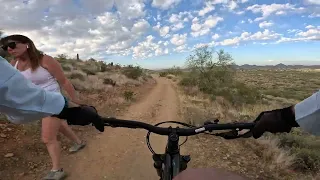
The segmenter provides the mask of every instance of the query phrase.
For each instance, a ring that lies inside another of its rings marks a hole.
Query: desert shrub
[[[126,67],[125,67],[123,71],[121,72],[127,77],[133,79],[137,79],[141,76],[143,75],[143,71],[142,68],[141,68],[138,66],[135,67],[131,65],[130,65]]]
[[[96,71],[92,69],[87,68],[83,68],[82,71],[84,72],[88,75],[96,75]]]
[[[69,78],[72,79],[78,79],[84,81],[85,79],[85,77],[83,73],[78,72],[74,72],[70,74]]]
[[[305,172],[309,171],[312,172],[316,172],[320,170],[320,151],[319,153],[320,145],[319,140],[317,140],[311,136],[301,135],[303,134],[292,133],[288,133],[286,134],[282,134],[278,135],[279,139],[279,146],[282,148],[287,149],[295,156],[295,160],[293,164],[293,168],[300,171]]]
[[[103,81],[104,84],[108,84],[114,86],[116,85],[116,82],[113,80],[109,78],[104,78]]]
[[[167,77],[165,76],[172,74],[170,75],[174,75],[177,76],[182,74],[182,72],[180,68],[175,66],[165,71],[160,72],[159,75],[161,77]]]
[[[168,74],[168,72],[166,71],[162,72],[160,72],[159,75],[161,77],[166,77]]]
[[[125,91],[123,95],[124,95],[125,100],[129,101],[133,100],[134,96],[134,92],[132,91]]]
[[[106,63],[100,62],[100,72],[106,72],[108,69],[108,65],[104,64]]]
[[[182,70],[178,67],[175,66],[171,68],[167,71],[169,75],[170,74],[177,76],[182,74]]]
[[[61,65],[63,70],[66,71],[71,71],[72,69],[73,68],[69,66],[71,65],[63,64]]]
[[[207,94],[211,95],[214,100],[216,96],[222,96],[224,97],[234,104],[238,104],[253,103],[257,101],[261,98],[259,91],[249,87],[242,83],[235,81],[235,71],[234,66],[233,59],[231,55],[221,50],[217,52],[213,50],[209,50],[207,46],[200,48],[196,49],[194,53],[187,58],[187,62],[188,68],[192,71],[183,76],[179,84],[183,86],[197,86],[199,90]]]

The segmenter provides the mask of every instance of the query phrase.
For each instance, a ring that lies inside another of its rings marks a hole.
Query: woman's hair
[[[18,34],[14,34],[14,35],[7,36],[1,39],[1,44],[5,44],[6,43],[10,40],[19,42],[24,44],[28,44],[27,52],[29,56],[31,65],[31,69],[34,70],[40,66],[42,58],[43,58],[43,53],[36,48],[32,40],[27,37],[23,35]]]

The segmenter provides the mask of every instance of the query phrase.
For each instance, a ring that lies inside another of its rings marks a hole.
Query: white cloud
[[[184,27],[183,23],[179,22],[180,23],[175,24],[171,27],[172,29],[172,31],[177,31],[183,28],[184,28]]]
[[[254,13],[261,13],[262,15],[262,17],[256,18],[255,21],[259,21],[265,19],[271,15],[274,14],[279,15],[284,14],[288,11],[290,11],[296,13],[304,11],[305,9],[301,7],[300,8],[296,8],[295,5],[294,5],[287,3],[285,4],[277,4],[265,5],[267,4],[260,5],[256,4],[252,6],[247,7],[246,9],[251,11]]]
[[[223,18],[211,15],[207,17],[203,23],[204,24],[200,24],[199,19],[197,18],[195,18],[191,21],[193,22],[191,26],[191,31],[192,29],[191,35],[194,37],[196,37],[204,35],[210,32],[210,29],[214,27],[221,21],[223,21]]]
[[[172,24],[171,27],[172,31],[177,31],[185,27],[184,24],[184,23],[189,21],[189,19],[187,19],[191,16],[192,18],[191,12],[183,11],[185,12],[179,12],[179,14],[172,14],[169,19],[168,21]]]
[[[161,43],[155,43],[154,40],[155,38],[151,35],[150,35],[145,38],[145,41],[138,43],[138,45],[132,48],[133,53],[132,54],[133,58],[136,59],[144,59],[150,57],[157,56],[165,54],[168,54],[169,50],[167,48],[165,49],[164,50],[162,46],[161,48]]]
[[[205,4],[205,6],[202,10],[201,9],[198,13],[199,16],[203,16],[208,13],[214,10],[215,8],[210,1],[207,1]]]
[[[274,23],[271,21],[267,22],[269,21],[264,21],[260,23],[259,22],[259,26],[260,28],[264,28],[268,27],[273,26]]]
[[[238,6],[236,2],[234,1],[229,1],[228,7],[230,11],[231,9],[231,11],[237,8]]]
[[[214,34],[212,37],[212,39],[216,40],[217,39],[220,37],[218,34]]]
[[[187,37],[187,36],[186,32],[185,34],[174,34],[171,39],[170,42],[175,45],[178,46],[184,45],[186,41]]]
[[[246,12],[242,11],[237,11],[239,12],[235,12],[235,14],[240,15],[244,14]]]
[[[218,43],[223,46],[234,45],[239,45],[239,44],[241,40],[241,38],[240,37],[236,37],[231,39],[226,39]]]
[[[288,42],[311,41],[320,41],[320,29],[319,25],[318,27],[310,26],[310,25],[305,28],[309,29],[306,31],[297,30],[293,32],[296,32],[296,36],[295,38],[287,37],[280,37],[282,38],[275,42],[277,43]]]
[[[307,17],[311,18],[316,18],[320,17],[320,13],[317,13],[315,12],[313,13]]]
[[[167,9],[171,8],[180,3],[181,0],[153,0],[152,3],[152,7],[156,7],[163,10],[167,10]]]
[[[241,41],[251,41],[260,40],[258,41],[267,40],[276,39],[280,37],[280,34],[273,32],[272,32],[267,29],[263,30],[265,31],[259,31],[253,34],[252,34],[248,32],[243,32],[239,37],[235,37],[230,39],[226,39],[222,41],[217,43],[218,44],[223,46],[234,45],[239,45]]]
[[[281,39],[277,41],[276,42],[276,43],[291,42],[307,41],[320,41],[320,36],[311,36],[307,37],[303,37],[293,38],[281,37]]]
[[[309,25],[304,28],[309,29],[315,28],[313,25]]]
[[[301,36],[306,37],[314,35],[319,35],[320,37],[320,28],[311,27],[313,28],[309,28],[307,31],[303,32],[299,32],[297,35]]]
[[[313,5],[320,5],[320,1],[318,0],[304,0],[305,3]]]
[[[175,48],[174,51],[178,52],[182,52],[187,49],[185,48],[187,47],[186,44],[182,45],[181,45]]]
[[[293,33],[301,31],[302,30],[296,29],[290,29],[286,31],[289,33]]]
[[[150,26],[150,25],[146,20],[142,19],[138,21],[133,25],[132,30],[133,33],[141,34],[141,35],[147,31],[147,30]]]
[[[88,2],[83,0],[78,1],[84,6],[82,12],[77,5],[71,1],[63,1],[59,0],[53,1],[42,1],[38,0],[28,1],[28,5],[23,4],[21,1],[13,0],[0,5],[1,10],[0,14],[3,18],[0,22],[0,26],[6,34],[13,34],[17,33],[25,35],[31,38],[39,49],[50,55],[55,56],[58,54],[65,53],[71,56],[78,52],[83,59],[94,57],[102,57],[108,54],[128,55],[131,51],[131,46],[142,36],[147,32],[150,25],[145,19],[141,19],[145,14],[143,0],[117,1],[118,2],[110,1],[98,0],[88,4]],[[117,12],[104,12],[112,9],[113,5],[117,8]],[[48,13],[43,11],[48,8]]]
[[[145,16],[146,11],[145,13],[144,9],[145,5],[143,1],[144,0],[115,0],[115,5],[118,11],[118,12],[121,16],[122,17],[126,17],[129,19],[139,18],[140,17]]]
[[[170,24],[171,23],[175,23],[180,21],[179,15],[177,14],[172,14],[169,19]]]
[[[219,17],[216,17],[211,15],[209,16],[208,16],[204,23],[205,26],[211,28],[215,27],[219,21],[223,21],[223,18]]]
[[[164,37],[165,36],[169,33],[170,27],[169,26],[165,26],[161,28],[159,32],[160,34],[160,36]]]

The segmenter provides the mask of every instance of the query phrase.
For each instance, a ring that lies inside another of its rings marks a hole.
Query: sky
[[[66,54],[70,57],[75,57],[78,52],[81,59],[89,59],[89,58],[122,64],[131,64],[153,69],[185,65],[186,59],[196,48],[206,45],[217,50],[223,49],[232,56],[236,64],[252,64],[265,65],[281,63],[288,64],[320,64],[320,0],[89,0],[50,0],[46,1],[40,0],[0,0],[0,28],[6,35],[15,34],[23,34],[32,39],[37,48],[52,56],[60,54]]]

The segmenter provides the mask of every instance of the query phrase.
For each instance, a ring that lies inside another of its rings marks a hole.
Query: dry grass
[[[218,118],[223,122],[231,120],[246,121],[253,121],[258,114],[264,111],[280,108],[295,104],[318,90],[318,85],[320,82],[316,78],[320,73],[313,71],[309,72],[303,71],[281,71],[254,70],[250,71],[245,71],[237,72],[237,79],[263,93],[261,102],[253,104],[245,104],[233,106],[224,99],[220,97],[212,102],[209,99],[210,95],[201,94],[196,87],[181,87],[181,100],[183,107],[183,112],[185,120],[190,123],[200,125],[204,120]],[[244,164],[235,165],[238,167],[230,170],[236,170],[241,173],[241,172],[254,179],[316,179],[318,172],[318,149],[313,149],[317,146],[318,139],[298,130],[292,132],[282,136],[266,134],[265,136],[257,140],[252,139],[240,141],[243,143],[231,142],[243,146],[237,148],[250,152],[240,155],[249,159],[255,156],[258,158],[253,160],[264,173],[264,177],[260,176],[261,174],[258,170],[254,172],[259,178],[255,177],[251,174],[242,170],[240,166],[247,166]],[[212,163],[197,161],[196,167],[213,166],[222,167],[221,163],[212,162]],[[201,141],[197,140],[192,143],[200,145],[210,149],[207,151],[217,151],[217,147],[215,148],[205,145]],[[194,152],[195,156],[199,153],[204,156],[202,160],[211,158],[210,153],[206,154],[198,152]],[[296,143],[303,145],[292,149],[291,144]],[[201,138],[209,139],[212,137],[202,137]],[[291,146],[291,150],[287,149]]]
[[[320,84],[320,80],[319,78],[320,72],[316,71],[310,71],[310,72],[294,70],[281,71],[267,70],[250,70],[246,71],[238,71],[237,76],[238,80],[254,87],[258,89],[265,94],[288,99],[302,100],[309,96],[313,93],[319,89]]]
[[[218,167],[237,172],[253,179],[287,179],[291,174],[287,171],[292,162],[293,157],[283,150],[278,148],[276,139],[266,139],[256,140],[252,139],[246,140],[226,140],[219,138],[206,135],[201,135],[192,138],[188,144],[192,158],[191,166],[196,168],[203,167]],[[237,110],[229,103],[220,96],[214,103],[203,95],[191,96],[183,94],[184,90],[180,90],[180,97],[181,113],[185,121],[194,125],[202,125],[205,120],[211,120],[218,118],[222,123],[236,120],[239,115]]]

